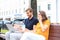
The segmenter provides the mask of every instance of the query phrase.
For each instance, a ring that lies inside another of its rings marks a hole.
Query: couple
[[[25,26],[25,31],[22,31],[21,27],[19,31],[21,32],[15,33],[7,32],[6,35],[6,40],[48,40],[49,30],[50,22],[46,16],[45,12],[43,11],[39,11],[38,14],[38,18],[37,20],[34,16],[33,18],[33,9],[32,8],[28,8],[26,11],[26,13],[28,17],[27,20],[26,18],[24,22]],[[15,28],[19,29],[19,25],[15,24],[14,23],[14,28]],[[39,21],[38,22],[38,20],[39,20]]]

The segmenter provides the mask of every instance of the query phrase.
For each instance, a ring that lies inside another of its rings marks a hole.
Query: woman
[[[41,35],[43,35],[46,39],[47,40],[48,40],[49,32],[50,22],[47,17],[44,11],[39,11],[38,14],[39,23],[35,26],[37,27],[34,27],[35,33]]]

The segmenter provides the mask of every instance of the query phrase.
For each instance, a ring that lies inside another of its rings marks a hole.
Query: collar
[[[31,20],[35,17],[33,17],[30,19],[28,17],[28,20]]]

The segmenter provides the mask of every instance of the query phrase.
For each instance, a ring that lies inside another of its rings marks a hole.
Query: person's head
[[[42,22],[48,19],[47,18],[47,17],[45,12],[43,11],[39,11],[38,14],[38,18],[41,18]]]
[[[29,19],[32,15],[33,17],[33,9],[32,8],[28,8],[26,11],[26,13]]]

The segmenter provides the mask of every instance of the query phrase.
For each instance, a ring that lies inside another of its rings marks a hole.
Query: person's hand
[[[42,17],[40,13],[38,13],[38,20],[41,21],[42,21]]]
[[[19,32],[24,32],[23,29],[20,29]]]
[[[14,29],[22,28],[19,26],[21,25],[15,24],[14,24]]]
[[[14,24],[14,29],[16,29],[18,31],[22,31],[23,30],[21,26],[17,24]]]

